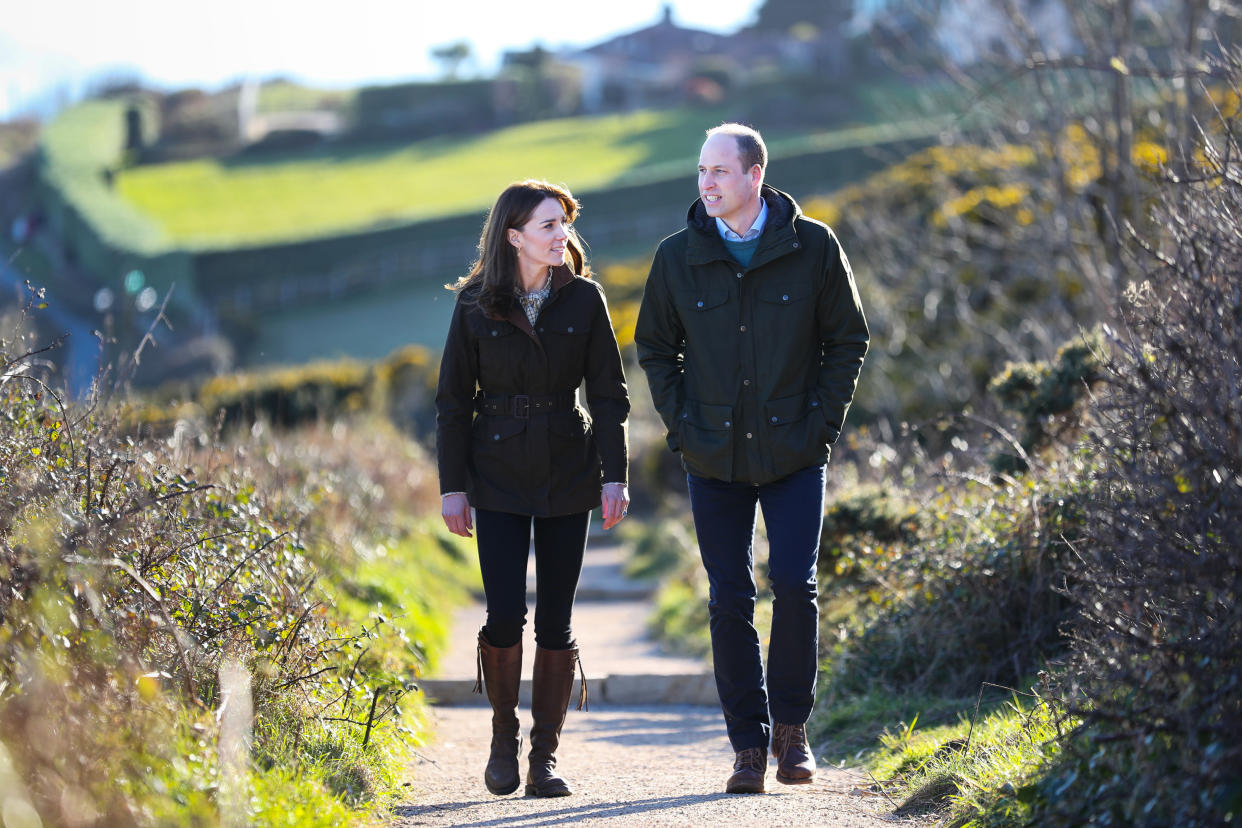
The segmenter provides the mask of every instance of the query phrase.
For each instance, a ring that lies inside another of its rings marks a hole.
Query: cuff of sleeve
[[[467,495],[468,492],[460,491],[458,492],[446,492],[441,494],[442,498],[454,495]]]

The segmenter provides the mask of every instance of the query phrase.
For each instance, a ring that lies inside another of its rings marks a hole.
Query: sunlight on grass
[[[692,152],[699,135],[699,124],[711,119],[709,113],[644,111],[625,115],[566,119],[521,125],[475,137],[437,138],[408,144],[324,149],[306,153],[203,160],[138,167],[119,174],[116,189],[123,198],[159,223],[177,243],[193,246],[215,246],[305,237],[485,209],[499,190],[514,179],[531,175],[569,184],[576,192],[625,182],[625,174],[684,154],[692,172]]]
[[[1029,796],[1027,787],[1059,752],[1057,714],[1041,702],[1015,697],[996,711],[976,719],[972,727],[969,715],[964,712],[956,723],[920,729],[917,716],[900,728],[887,729],[881,737],[882,748],[872,764],[872,772],[888,796],[902,803],[897,814],[923,813],[948,807],[952,826],[978,826],[1021,823]]]

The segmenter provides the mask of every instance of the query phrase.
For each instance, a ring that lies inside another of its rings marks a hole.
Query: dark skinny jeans
[[[487,608],[487,617],[484,633],[494,647],[508,647],[520,642],[527,612],[526,591],[528,558],[533,524],[536,565],[536,604],[534,622],[536,644],[546,650],[567,650],[574,644],[571,621],[574,598],[581,571],[591,512],[546,518],[477,509],[475,518],[478,552]]]

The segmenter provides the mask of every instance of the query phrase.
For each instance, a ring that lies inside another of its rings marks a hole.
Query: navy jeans
[[[487,608],[487,618],[484,632],[489,642],[496,647],[508,647],[520,642],[527,611],[526,590],[528,559],[533,526],[536,572],[535,640],[538,646],[552,650],[566,650],[573,644],[571,618],[575,594],[581,571],[590,520],[590,512],[546,518],[476,509],[475,519],[478,553]]]
[[[823,515],[826,465],[805,468],[777,481],[758,486],[739,482],[730,483],[688,475],[688,487],[700,551],[710,586],[709,611],[715,678],[730,740],[735,751],[769,745],[771,723],[805,724],[813,706],[817,668],[818,626],[816,567]],[[753,538],[757,504],[762,508],[769,541],[769,576],[773,593],[773,613],[765,682],[760,642],[753,621],[757,590],[753,574]]]

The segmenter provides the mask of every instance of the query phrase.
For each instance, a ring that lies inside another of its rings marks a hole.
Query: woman
[[[491,754],[483,777],[490,792],[502,796],[518,788],[519,723],[516,712],[521,671],[527,561],[533,523],[537,585],[531,743],[525,794],[539,796],[566,796],[571,788],[554,772],[555,754],[572,690],[578,651],[571,632],[572,606],[582,563],[591,511],[602,503],[604,529],[611,529],[626,515],[628,503],[625,423],[630,409],[619,351],[600,286],[591,280],[582,247],[572,227],[579,205],[566,189],[530,179],[505,188],[490,211],[479,242],[479,255],[469,274],[450,287],[458,294],[442,359],[437,398],[438,460],[444,522],[453,533],[471,538],[471,505],[475,510],[477,545],[487,606],[487,619],[477,638],[480,679],[493,710]],[[590,419],[577,404],[577,389],[584,383]]]

